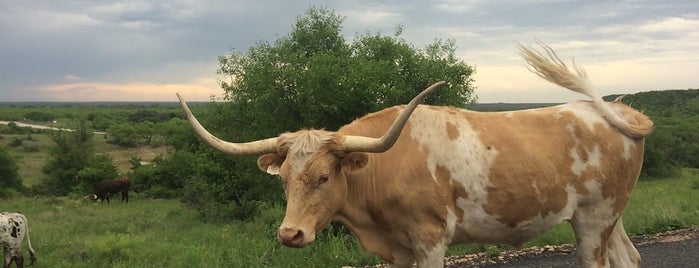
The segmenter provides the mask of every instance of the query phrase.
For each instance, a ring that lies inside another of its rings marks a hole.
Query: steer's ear
[[[362,168],[366,165],[368,161],[368,157],[366,153],[356,152],[352,152],[347,154],[342,158],[342,167],[347,169],[350,170],[357,170]]]
[[[281,166],[285,158],[279,156],[277,153],[269,153],[263,155],[259,157],[257,162],[259,169],[270,174],[274,175],[278,175]]]

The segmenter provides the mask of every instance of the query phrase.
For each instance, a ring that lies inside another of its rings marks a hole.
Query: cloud
[[[457,56],[478,68],[475,81],[483,95],[481,101],[489,99],[489,92],[522,92],[522,88],[536,91],[545,86],[524,70],[515,46],[517,41],[530,42],[537,38],[553,46],[566,61],[573,55],[592,72],[599,68],[603,73],[593,82],[619,89],[625,84],[638,89],[653,85],[654,89],[698,87],[697,76],[688,72],[699,68],[699,2],[692,0],[644,1],[590,1],[542,0],[485,1],[481,0],[393,1],[380,0],[330,1],[313,0],[301,3],[293,1],[221,1],[199,0],[159,1],[129,0],[101,1],[75,1],[34,0],[30,1],[7,1],[0,6],[0,100],[50,100],[55,97],[65,101],[68,92],[81,92],[71,96],[72,101],[85,97],[107,99],[113,92],[115,101],[131,96],[135,100],[160,96],[147,91],[173,90],[177,87],[198,89],[207,93],[197,98],[207,100],[209,91],[220,91],[214,80],[208,85],[198,81],[203,77],[215,77],[217,58],[232,49],[244,53],[261,41],[271,43],[291,30],[296,19],[312,6],[331,9],[344,18],[343,29],[347,40],[352,40],[355,34],[368,32],[392,35],[397,25],[403,25],[403,38],[417,47],[423,47],[437,39],[453,38],[458,46]],[[567,99],[560,90],[545,91],[540,97]],[[493,101],[520,96],[514,93],[491,97]],[[137,94],[128,88],[140,88],[144,95]],[[164,100],[172,100],[174,95],[163,93]],[[625,79],[614,80],[614,72]],[[634,73],[644,77],[633,77]],[[501,77],[512,77],[505,81]]]
[[[202,78],[190,83],[174,84],[134,83],[120,84],[97,82],[73,82],[56,84],[44,86],[40,88],[44,93],[44,99],[55,101],[75,101],[75,96],[80,96],[80,101],[176,101],[176,97],[175,93],[179,93],[189,101],[208,101],[212,97],[220,100],[224,92],[217,84],[216,78]]]

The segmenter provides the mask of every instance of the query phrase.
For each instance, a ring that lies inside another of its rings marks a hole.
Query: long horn
[[[221,140],[206,130],[198,121],[191,112],[181,96],[177,92],[177,96],[188,120],[197,134],[206,142],[211,146],[220,151],[232,155],[258,155],[266,153],[277,152],[277,138],[271,138],[245,143],[234,143]]]
[[[435,89],[445,83],[445,81],[442,81],[435,83],[423,91],[411,100],[402,112],[397,117],[384,135],[379,138],[374,138],[362,136],[356,136],[350,135],[346,136],[341,149],[345,151],[379,153],[384,152],[391,148],[401,134],[402,130],[412,113],[421,101],[430,93]]]

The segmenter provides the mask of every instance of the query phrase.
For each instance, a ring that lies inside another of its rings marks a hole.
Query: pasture
[[[93,202],[78,196],[52,198],[44,197],[19,197],[0,201],[0,209],[4,211],[20,211],[29,217],[29,234],[39,262],[33,267],[280,267],[340,267],[344,265],[366,265],[380,263],[377,258],[362,252],[353,237],[333,230],[322,233],[314,244],[302,249],[292,249],[281,246],[276,241],[276,229],[283,216],[283,209],[279,207],[268,207],[255,221],[241,222],[203,222],[194,211],[185,207],[178,200],[162,200],[144,199],[134,193],[129,205],[113,201],[110,205]],[[699,225],[699,170],[682,169],[677,177],[659,180],[645,180],[638,183],[624,217],[625,226],[630,235],[648,234],[667,230]],[[562,224],[542,237],[525,246],[549,244],[571,243],[574,239],[568,224]],[[448,255],[464,254],[478,251],[495,252],[508,246],[464,245],[451,248]]]

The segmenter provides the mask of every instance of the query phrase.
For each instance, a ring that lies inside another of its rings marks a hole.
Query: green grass
[[[681,169],[678,173],[676,178],[640,181],[635,188],[624,216],[624,222],[627,232],[632,235],[646,234],[670,230],[688,226],[699,226],[699,169]]]
[[[185,207],[178,201],[141,199],[137,193],[129,204],[114,202],[107,204],[94,203],[79,196],[54,198],[16,198],[0,201],[0,211],[20,211],[28,217],[32,242],[39,259],[35,267],[264,267],[339,267],[345,265],[363,265],[380,263],[379,259],[362,251],[354,238],[346,235],[332,235],[328,232],[320,233],[316,242],[303,249],[292,249],[281,246],[276,242],[276,230],[283,216],[283,207],[270,207],[254,222],[231,222],[223,223],[202,221],[195,212]],[[624,223],[629,233],[635,235],[653,233],[683,227],[699,225],[699,170],[683,170],[677,178],[639,182],[624,216]],[[565,222],[527,245],[573,243],[573,233]],[[483,251],[494,254],[509,246],[475,245],[464,245],[452,248],[448,254],[453,255]]]
[[[0,201],[1,211],[20,211],[28,217],[31,240],[38,259],[35,267],[325,267],[327,263],[358,264],[377,261],[374,257],[362,252],[352,238],[322,235],[315,244],[303,249],[297,250],[280,246],[276,241],[276,229],[282,215],[281,208],[274,209],[280,217],[268,222],[246,223],[239,222],[225,223],[204,222],[191,210],[184,207],[176,200],[146,200],[135,198],[128,204],[113,202],[109,205],[97,203],[78,197],[62,198],[17,198]],[[25,257],[28,256],[25,243]]]
[[[41,170],[49,156],[49,148],[55,145],[49,134],[39,133],[37,134],[0,134],[0,147],[5,147],[14,158],[18,168],[18,172],[23,181],[24,185],[30,187],[40,182],[44,175]],[[93,138],[96,153],[105,153],[109,154],[120,173],[125,174],[131,169],[130,159],[133,157],[138,157],[143,161],[151,161],[158,156],[167,154],[167,146],[145,146],[129,148],[115,145],[107,143],[107,139],[102,134],[95,134]],[[22,144],[18,146],[9,146],[10,143],[17,139],[21,140]],[[4,127],[0,124],[0,128]]]
[[[41,168],[48,156],[48,149],[53,143],[48,135],[42,134],[34,134],[30,135],[26,134],[2,134],[2,139],[0,139],[0,147],[5,147],[15,159],[15,161],[18,166],[18,172],[23,181],[26,186],[30,186],[36,184],[43,175]],[[18,146],[7,146],[15,139],[21,140],[22,144]]]

